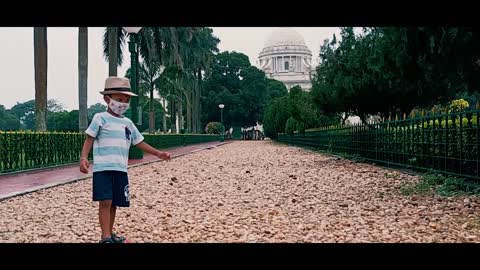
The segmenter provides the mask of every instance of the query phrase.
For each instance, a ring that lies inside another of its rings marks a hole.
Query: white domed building
[[[259,55],[259,64],[262,70],[266,73],[267,77],[278,80],[284,83],[288,90],[297,85],[298,85],[304,90],[309,91],[311,88],[311,78],[312,64],[311,66],[312,54],[310,50],[306,45],[304,38],[296,31],[290,28],[279,28],[273,32],[266,42],[263,49]]]

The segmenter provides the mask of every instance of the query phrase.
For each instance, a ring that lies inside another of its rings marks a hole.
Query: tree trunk
[[[151,86],[150,93],[149,112],[149,133],[152,134],[155,132],[155,116],[153,102],[154,104],[154,100],[153,93],[154,95],[154,90],[153,86]]]
[[[197,124],[197,131],[202,134],[203,128],[201,124],[201,119],[200,121],[202,111],[201,102],[202,89],[201,84],[202,77],[201,74],[201,68],[199,68],[198,71],[198,79],[197,77],[198,83],[197,93],[196,95],[197,101],[196,99],[197,107],[197,120],[196,118]]]
[[[79,43],[78,52],[78,59],[79,81],[79,131],[84,132],[87,128],[88,124],[87,115],[87,88],[88,66],[88,27],[79,27],[79,34],[78,39]]]
[[[178,124],[177,133],[180,133],[180,130],[184,128],[183,125],[183,103],[181,99],[178,103]]]
[[[109,41],[109,53],[108,57],[109,61],[109,76],[117,76],[118,58],[118,46],[117,42],[118,36],[118,27],[109,27],[108,29]]]
[[[48,67],[47,42],[47,27],[34,27],[34,59],[35,81],[35,103],[36,125],[36,131],[46,131],[47,128],[46,123],[47,95],[47,71]]]
[[[192,107],[192,133],[197,133],[197,107],[196,98],[197,88],[198,90],[196,79],[192,91],[192,97],[191,101]]]
[[[192,130],[192,105],[191,98],[193,90],[191,87],[187,94],[186,114],[187,120],[187,133],[190,133]]]
[[[163,98],[163,131],[165,132],[167,131],[166,116],[167,112],[166,107],[166,98]]]
[[[171,131],[172,133],[176,133],[176,113],[175,106],[176,108],[176,103],[172,95],[171,100],[171,106],[169,107],[169,111],[171,110],[170,114],[171,124]]]

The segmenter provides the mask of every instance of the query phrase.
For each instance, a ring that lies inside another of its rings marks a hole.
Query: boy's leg
[[[110,235],[113,231],[113,227],[115,219],[116,212],[116,208],[118,207],[111,205],[110,210],[110,225],[109,229]]]
[[[93,172],[93,201],[99,201],[99,219],[100,225],[102,232],[102,239],[109,238],[111,235],[110,225],[111,219],[110,215],[112,203],[113,195],[113,176],[111,171],[103,171],[99,172]]]
[[[129,196],[128,181],[128,177],[127,173],[123,172],[114,172],[113,189],[113,196],[112,205],[110,211],[110,228],[113,235],[113,230],[117,207],[129,207]],[[117,235],[113,236],[113,241],[120,242],[125,242],[125,238]]]
[[[102,239],[109,238],[111,237],[111,210],[112,200],[101,200],[103,201],[99,201],[99,217],[100,225],[102,232]]]

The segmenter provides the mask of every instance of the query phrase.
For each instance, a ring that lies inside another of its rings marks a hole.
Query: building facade
[[[308,91],[311,89],[312,55],[311,51],[306,45],[303,37],[296,31],[290,28],[279,28],[272,33],[265,43],[263,50],[260,52],[258,62],[262,70],[266,73],[267,77],[278,80],[284,83],[288,90],[297,85],[298,85],[304,90]]]

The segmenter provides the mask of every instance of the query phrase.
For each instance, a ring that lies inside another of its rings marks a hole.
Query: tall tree
[[[35,100],[36,130],[40,131],[44,131],[47,129],[46,120],[47,98],[47,70],[48,66],[47,43],[47,27],[34,27],[34,52],[35,86]]]
[[[86,130],[88,125],[87,104],[87,94],[88,60],[88,27],[79,27],[78,44],[78,54],[79,90],[78,89],[79,97],[79,117],[78,121],[79,125],[79,130],[82,131]]]
[[[109,76],[117,76],[117,68],[123,64],[123,47],[125,43],[126,33],[122,27],[106,27],[103,38],[104,57],[108,61],[109,65]]]
[[[149,120],[149,133],[154,133],[156,129],[155,126],[155,118],[154,105],[157,103],[153,102],[154,100],[154,95],[156,88],[159,83],[161,71],[162,72],[164,68],[160,66],[158,62],[153,59],[151,59],[148,64],[146,61],[140,63],[139,68],[139,92],[141,96],[147,96],[149,99],[149,106],[148,110],[149,114],[148,118]],[[126,77],[129,78],[131,77],[131,69],[129,68],[126,73]]]
[[[20,120],[22,130],[23,129],[30,130],[34,130],[35,128],[35,123],[36,119],[35,114],[35,100],[31,100],[26,102],[21,103],[17,102],[17,104],[12,107],[10,111]]]
[[[107,106],[103,104],[99,103],[95,103],[97,104],[91,105],[88,109],[88,120],[90,123],[96,113],[105,112],[107,110]]]
[[[257,121],[261,123],[267,103],[272,99],[269,95],[268,88],[271,82],[266,77],[264,72],[251,65],[247,56],[243,54],[235,52],[222,52],[215,56],[211,74],[204,83],[204,89],[206,93],[202,100],[202,125],[212,121],[220,121],[220,111],[217,104],[223,103],[225,105],[224,112],[224,124],[227,126],[238,126],[255,125]]]
[[[20,121],[16,116],[11,110],[6,110],[4,106],[0,104],[0,130],[16,130],[20,129],[21,125]]]
[[[208,77],[211,73],[211,69],[214,59],[214,54],[218,53],[219,51],[217,46],[220,41],[217,37],[214,36],[211,28],[203,27],[194,33],[191,46],[193,49],[193,57],[192,70],[195,75],[197,80],[195,84],[191,95],[192,103],[192,130],[195,132],[200,132],[202,131],[200,119],[201,105],[201,99],[203,86],[202,81],[203,83],[202,72]]]

